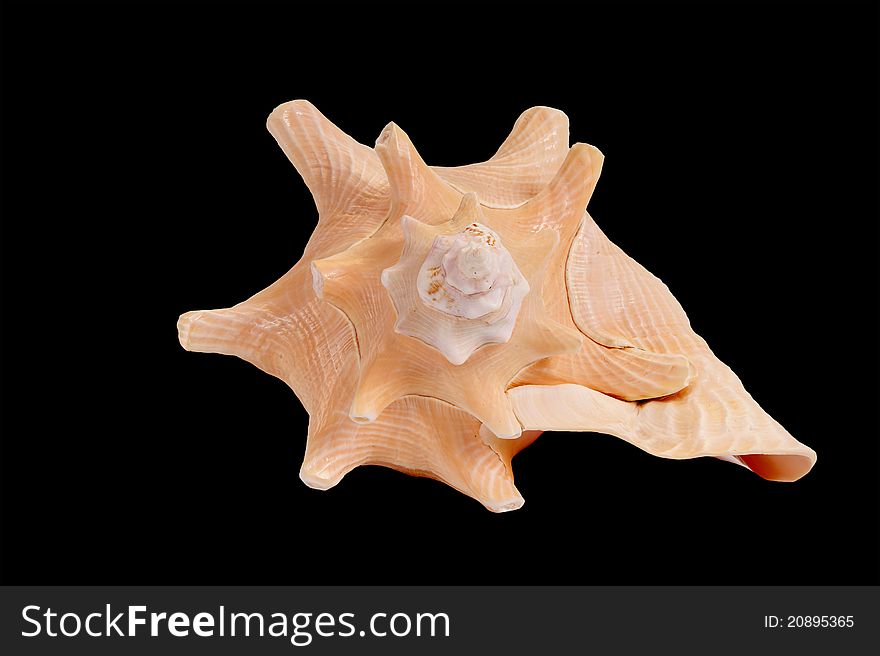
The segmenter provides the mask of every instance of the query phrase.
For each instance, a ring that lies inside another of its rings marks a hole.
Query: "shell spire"
[[[411,217],[403,215],[404,248],[398,263],[382,272],[380,280],[391,296],[397,315],[396,332],[414,337],[437,349],[454,365],[463,364],[479,347],[493,343],[505,343],[510,340],[523,299],[529,291],[529,284],[504,246],[499,235],[483,224],[485,220],[475,194],[469,193],[464,196],[458,209],[450,221],[433,229]]]

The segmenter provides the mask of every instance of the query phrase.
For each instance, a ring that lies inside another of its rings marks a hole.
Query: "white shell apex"
[[[467,194],[451,223],[433,229],[408,216],[402,216],[404,251],[398,264],[383,271],[381,280],[392,298],[398,317],[395,328],[398,333],[417,338],[441,352],[454,365],[464,364],[475,350],[487,344],[509,342],[522,302],[529,291],[529,285],[497,233],[477,220],[482,218],[475,194]],[[430,244],[418,238],[420,234],[436,234]],[[450,235],[444,230],[459,230]]]
[[[178,339],[186,350],[236,355],[286,382],[309,413],[308,436],[300,477],[310,488],[330,489],[356,466],[379,465],[444,482],[496,512],[514,510],[524,503],[514,483],[512,458],[549,430],[600,432],[616,436],[655,456],[677,459],[711,457],[741,465],[767,480],[794,481],[811,470],[817,453],[796,440],[749,395],[736,375],[710,351],[666,286],[612,243],[585,210],[604,164],[602,152],[586,143],[569,144],[568,117],[553,108],[535,107],[523,113],[495,155],[485,162],[456,167],[429,167],[404,132],[391,122],[372,148],[353,140],[304,99],[280,105],[266,124],[314,196],[319,220],[300,260],[274,284],[230,308],[183,313],[178,322]],[[577,464],[560,470],[579,475]]]
[[[501,245],[497,235],[487,227],[474,223],[455,235],[436,237],[426,258],[419,271],[417,284],[420,297],[427,307],[464,319],[484,318],[487,324],[497,323],[500,318],[509,316],[509,311],[497,316],[510,289],[524,280],[508,252]]]

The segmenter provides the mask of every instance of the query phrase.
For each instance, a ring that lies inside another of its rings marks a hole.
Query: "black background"
[[[3,6],[2,31],[2,580],[7,583],[313,583],[647,583],[880,584],[878,440],[878,13],[876,5],[563,6],[561,4],[294,9],[280,6]],[[375,467],[356,469],[330,492],[311,491],[298,480],[308,418],[286,385],[233,358],[187,353],[177,343],[175,323],[181,311],[232,305],[274,281],[297,260],[317,217],[308,191],[263,125],[278,103],[305,97],[354,138],[371,145],[387,121],[397,121],[432,165],[482,161],[494,152],[521,111],[537,103],[561,108],[571,118],[572,140],[593,143],[607,156],[590,211],[610,238],[669,285],[700,332],[769,413],[820,454],[816,469],[796,484],[769,483],[740,468],[716,460],[670,461],[651,457],[619,440],[595,434],[547,434],[514,461],[525,508],[498,516],[444,485]]]

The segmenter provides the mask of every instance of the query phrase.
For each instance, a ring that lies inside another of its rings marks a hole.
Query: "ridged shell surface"
[[[318,213],[316,227],[299,261],[274,284],[230,308],[187,312],[178,321],[179,343],[188,350],[236,355],[286,382],[311,416],[300,477],[311,488],[330,489],[356,466],[373,464],[440,480],[498,512],[519,508],[524,501],[514,485],[511,459],[546,431],[595,431],[615,435],[656,456],[679,459],[711,456],[739,464],[770,480],[793,481],[808,473],[817,457],[758,406],[735,375],[692,330],[686,315],[665,285],[609,241],[585,209],[602,170],[603,154],[588,144],[569,145],[567,116],[556,110],[539,106],[523,113],[494,157],[485,162],[457,167],[432,167],[425,163],[406,134],[392,122],[381,133],[374,148],[355,142],[306,101],[291,101],[274,110],[267,126],[313,194]]]

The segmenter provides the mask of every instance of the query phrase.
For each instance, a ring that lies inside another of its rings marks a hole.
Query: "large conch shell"
[[[711,456],[737,463],[770,480],[793,481],[809,472],[817,454],[794,439],[751,398],[738,379],[691,329],[685,313],[664,285],[607,239],[585,209],[600,174],[603,155],[591,145],[568,145],[568,119],[562,112],[541,106],[525,111],[498,152],[487,162],[458,167],[428,167],[405,134],[393,122],[383,130],[373,149],[354,141],[304,100],[278,106],[267,125],[313,194],[320,218],[300,260],[279,281],[232,308],[184,313],[178,323],[179,341],[186,350],[236,355],[288,383],[310,414],[305,458],[299,475],[308,486],[327,490],[358,465],[375,464],[443,481],[498,512],[519,508],[524,501],[514,485],[510,459],[546,430],[589,431],[613,434],[657,456],[679,459]]]

